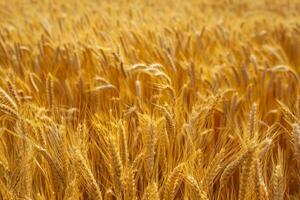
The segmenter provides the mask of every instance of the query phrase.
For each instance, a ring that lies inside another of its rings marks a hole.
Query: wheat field
[[[0,0],[0,200],[157,200],[300,200],[300,2],[296,0],[160,0],[4,0]]]

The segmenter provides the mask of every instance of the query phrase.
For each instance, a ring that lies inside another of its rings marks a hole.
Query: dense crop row
[[[160,200],[199,199],[279,200],[286,199],[300,199],[300,39],[300,3],[296,1],[248,0],[192,1],[170,0],[158,1],[120,0],[112,1],[80,0],[69,1],[1,0],[0,5],[0,199],[65,200],[88,199]]]

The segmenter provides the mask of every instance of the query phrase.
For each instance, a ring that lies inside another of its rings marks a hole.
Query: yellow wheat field
[[[300,200],[300,1],[293,0],[110,0],[0,0],[0,199],[7,200],[171,200],[284,200]]]

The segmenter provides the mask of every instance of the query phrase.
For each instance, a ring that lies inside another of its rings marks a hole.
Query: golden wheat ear
[[[176,130],[174,117],[171,113],[171,112],[166,109],[168,108],[165,108],[163,109],[166,123],[166,129],[169,136],[169,138],[174,138],[176,133]]]
[[[299,163],[300,161],[300,128],[298,124],[296,123],[292,125],[293,129],[292,134],[292,139],[296,160],[298,160]]]
[[[221,188],[224,188],[229,180],[233,174],[237,169],[237,168],[241,166],[241,165],[248,156],[250,156],[251,152],[251,150],[247,149],[240,153],[240,154],[237,158],[227,165],[222,174],[220,180]]]
[[[123,124],[119,124],[119,131],[118,129],[119,134],[120,148],[120,152],[123,165],[126,166],[129,161],[129,155],[128,150],[127,137],[124,125]]]
[[[137,191],[136,184],[135,175],[132,166],[127,166],[124,170],[123,175],[122,182],[123,180],[122,186],[123,184],[124,188],[123,192],[125,197],[124,199],[128,199],[128,200],[132,199],[133,200],[137,200],[136,189]]]
[[[15,119],[18,119],[20,117],[18,112],[12,108],[4,104],[0,104],[0,111],[5,114]]]
[[[48,74],[46,80],[46,89],[47,93],[45,94],[47,94],[48,108],[52,111],[53,108],[54,94],[53,78],[51,74]]]
[[[216,177],[219,173],[223,167],[223,161],[225,154],[225,149],[221,149],[215,156],[214,158],[208,166],[206,170],[205,171],[204,177],[203,177],[201,185],[204,189],[206,191],[208,191],[214,183],[216,179]]]
[[[5,81],[7,82],[7,86],[10,94],[12,96],[18,107],[21,106],[21,101],[15,85],[9,80]]]
[[[121,176],[123,172],[123,167],[118,149],[115,141],[113,137],[110,137],[109,140],[108,148],[110,156],[110,164],[112,169],[112,173],[114,185],[116,190],[115,192],[118,193],[120,193],[122,188],[122,185]]]
[[[269,193],[267,187],[263,178],[261,161],[257,160],[255,162],[255,172],[254,176],[255,186],[255,193],[256,199],[261,200],[268,200],[269,198]]]
[[[73,161],[75,165],[75,168],[81,180],[82,187],[86,188],[86,189],[88,192],[90,197],[96,200],[102,200],[102,194],[100,190],[96,180],[91,170],[82,154],[79,149],[75,149],[73,156]]]
[[[162,187],[161,194],[163,200],[174,199],[175,196],[177,191],[178,187],[180,184],[182,180],[182,175],[184,168],[185,163],[182,163],[175,167],[166,180],[166,181]]]
[[[275,200],[283,200],[284,198],[284,191],[285,189],[283,177],[283,170],[281,166],[279,165],[277,165],[274,170],[273,172],[272,179],[272,183],[271,181],[272,187],[272,198]]]
[[[146,188],[146,189],[142,198],[142,200],[160,200],[159,194],[158,191],[158,187],[156,182],[151,182]]]
[[[146,155],[145,153],[146,159],[146,172],[148,176],[149,179],[151,179],[152,175],[153,175],[155,158],[155,140],[154,125],[152,121],[150,121],[150,123],[148,127],[147,133],[146,148]]]
[[[188,185],[196,192],[196,196],[198,200],[199,199],[208,200],[208,196],[207,195],[200,187],[197,181],[192,177],[194,176],[187,175],[183,175],[183,178],[185,182]]]
[[[250,179],[252,174],[251,173],[251,172],[253,168],[254,150],[255,149],[251,149],[248,155],[247,156],[244,160],[242,164],[242,170],[240,179],[239,194],[239,199],[244,200],[247,196],[247,192],[249,192],[249,188],[251,187],[247,187],[250,185],[249,182]]]
[[[5,105],[6,105],[12,109],[18,111],[18,103],[2,88],[0,86],[0,102]]]

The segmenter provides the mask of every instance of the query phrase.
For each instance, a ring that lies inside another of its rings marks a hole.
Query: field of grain
[[[9,200],[197,200],[300,200],[300,1],[293,0],[112,0],[0,0],[0,199]]]

